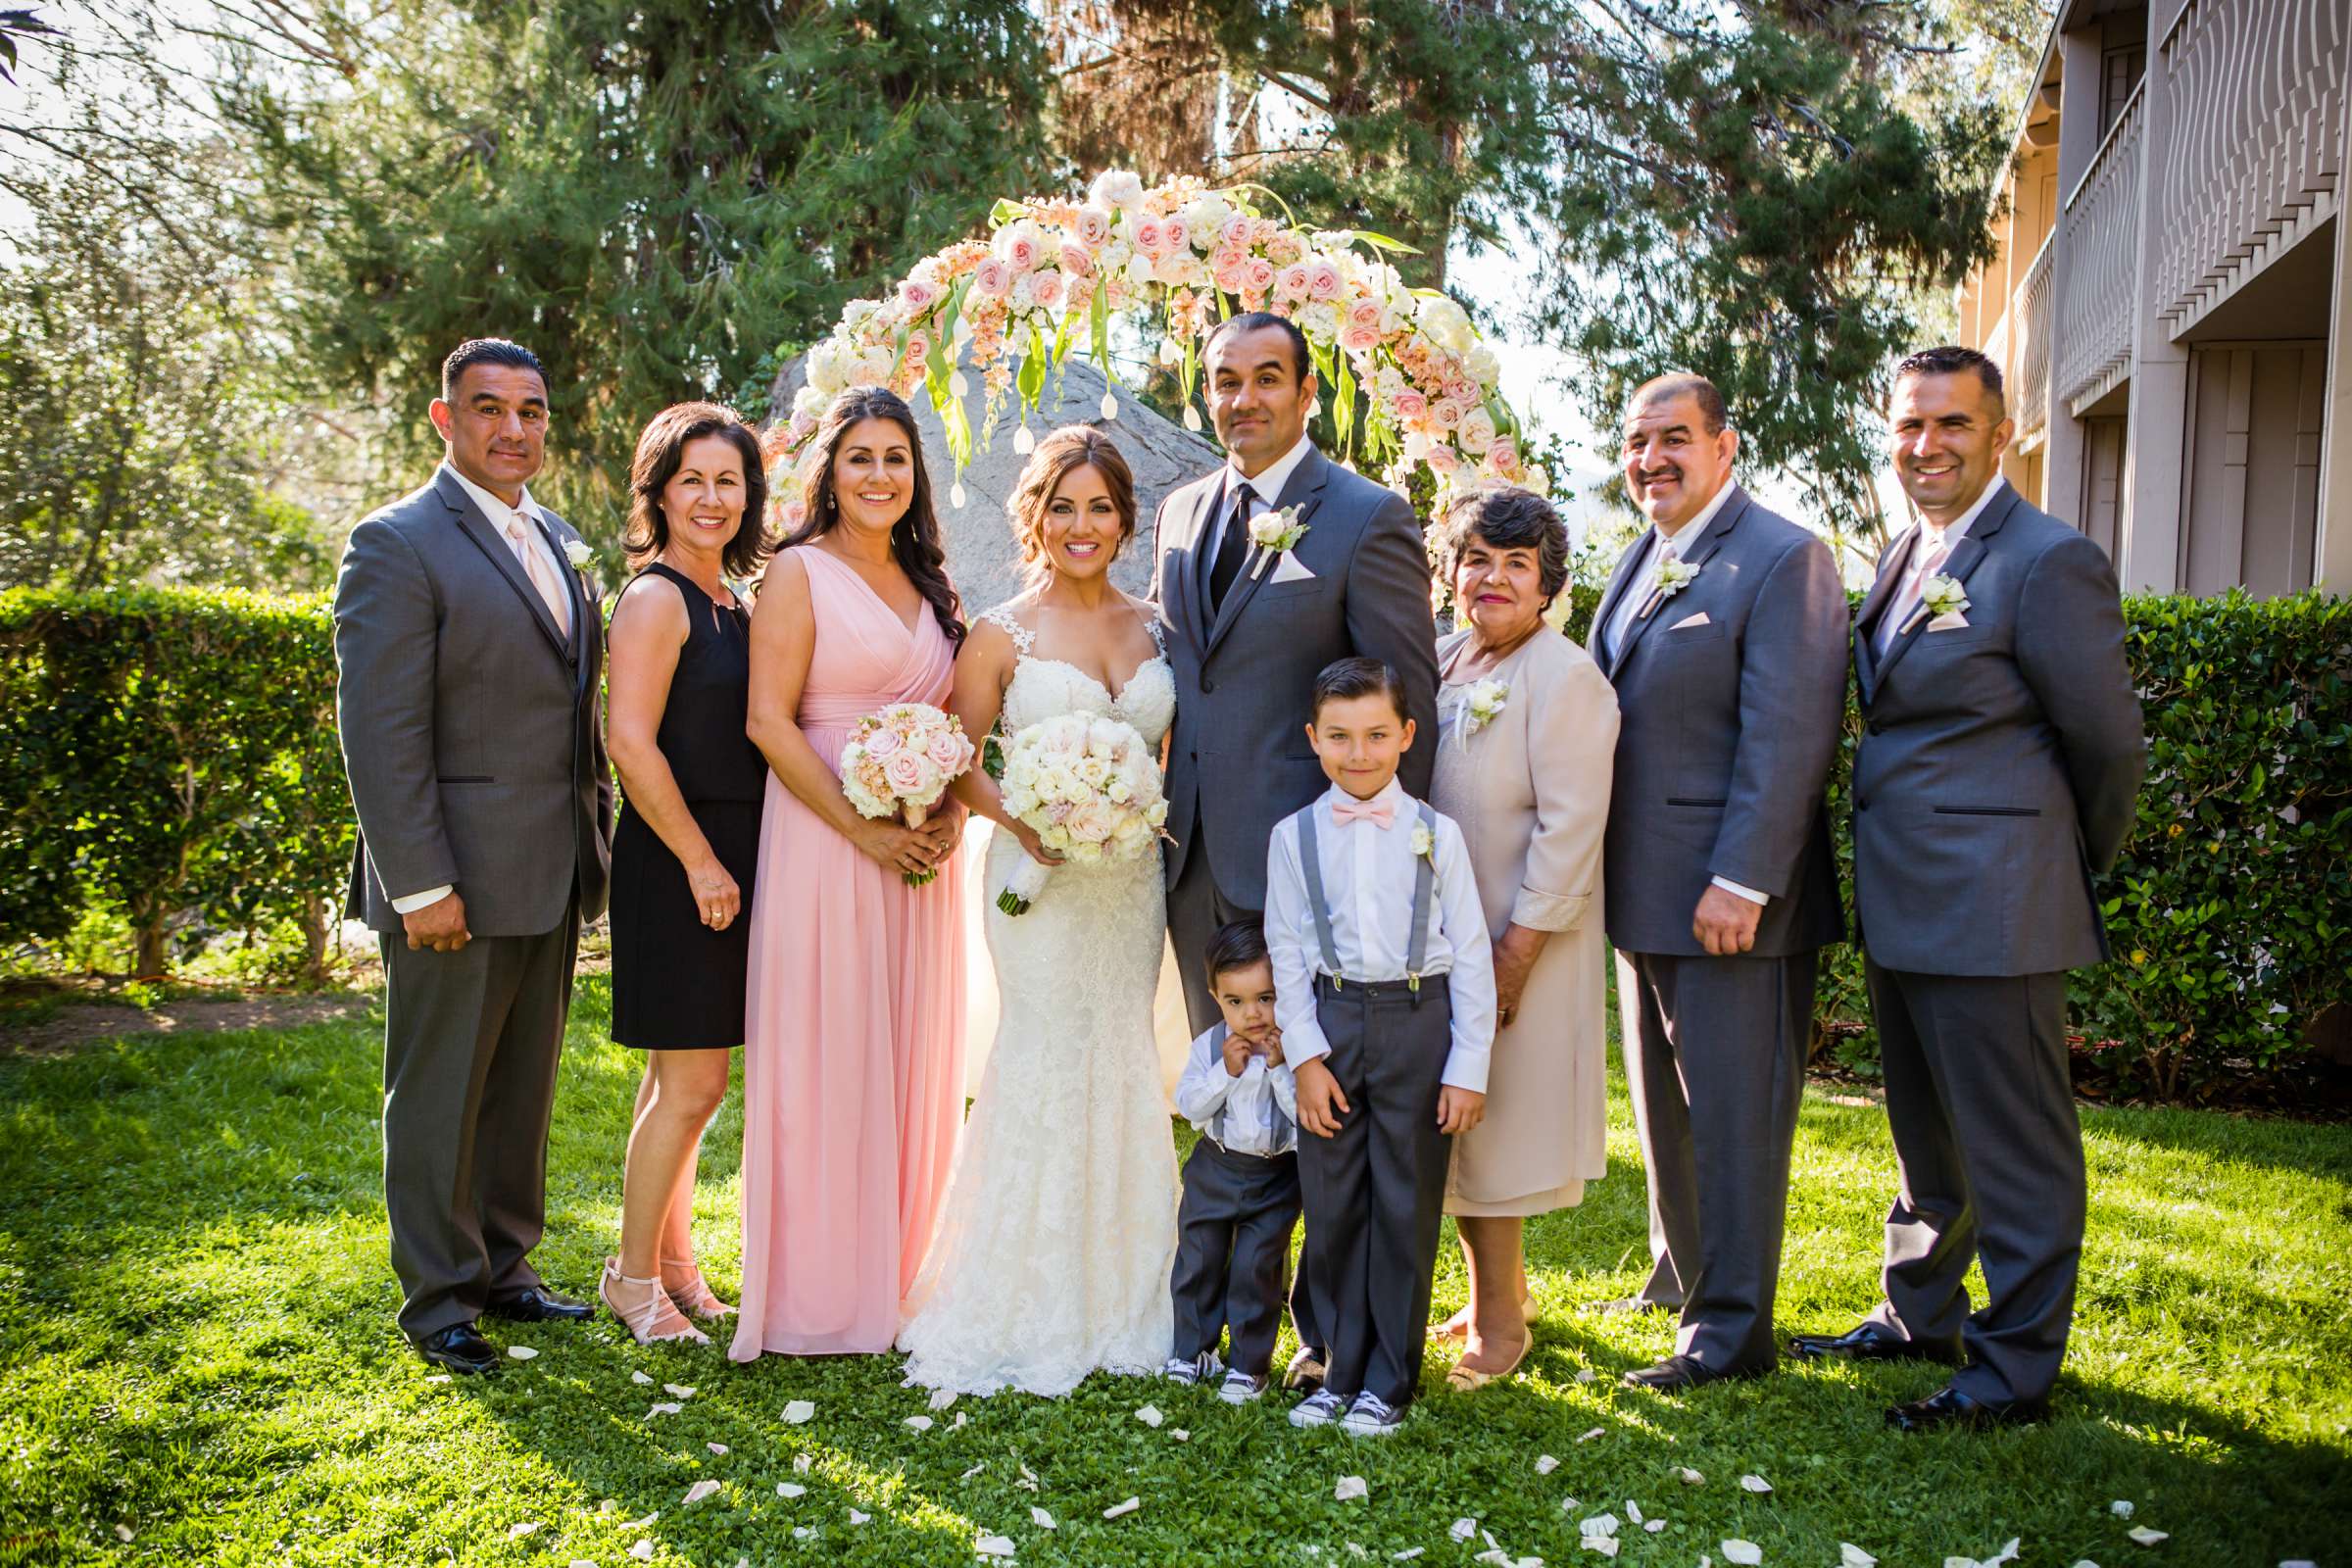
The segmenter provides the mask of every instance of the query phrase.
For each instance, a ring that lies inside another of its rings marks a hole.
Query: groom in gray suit
[[[1630,492],[1653,525],[1623,556],[1593,619],[1592,652],[1617,689],[1621,721],[1604,853],[1606,933],[1615,949],[1625,1058],[1648,1179],[1656,1264],[1644,1297],[1682,1305],[1675,1354],[1625,1376],[1627,1385],[1668,1391],[1770,1371],[1778,1357],[1772,1323],[1792,1139],[1811,1027],[1818,949],[1839,939],[1841,919],[1824,788],[1840,729],[1844,696],[1846,602],[1830,551],[1818,537],[1760,506],[1730,478],[1739,441],[1717,388],[1697,375],[1667,375],[1635,391],[1624,424],[1623,466]]]
[[[1408,792],[1426,799],[1437,739],[1435,644],[1427,555],[1415,514],[1404,498],[1324,458],[1305,434],[1317,390],[1303,334],[1285,317],[1253,312],[1226,318],[1208,337],[1205,360],[1212,422],[1230,460],[1225,466],[1168,494],[1155,514],[1156,569],[1153,596],[1167,624],[1177,702],[1168,771],[1167,920],[1195,1034],[1220,1020],[1202,959],[1222,925],[1262,916],[1271,829],[1328,788],[1306,735],[1313,679],[1328,663],[1352,655],[1380,660],[1398,673],[1421,743],[1404,757],[1398,775]],[[1301,1350],[1288,1381],[1301,1388],[1319,1379],[1322,1337],[1301,1281],[1291,1299]],[[1288,553],[1254,546],[1249,523],[1269,512],[1293,510],[1301,534]]]
[[[1938,347],[1898,366],[1890,412],[1893,466],[1923,520],[1889,547],[1855,623],[1854,648],[1864,724],[1853,783],[1856,904],[1901,1185],[1886,1223],[1883,1305],[1845,1335],[1795,1337],[1794,1355],[1965,1362],[1942,1392],[1886,1412],[1904,1430],[2034,1420],[2043,1413],[2068,1339],[2086,1204],[2083,1159],[2068,1069],[2065,971],[2109,956],[2092,877],[2112,866],[2132,824],[2145,764],[2140,708],[2128,670],[2117,579],[2098,545],[2029,503],[1999,477],[1998,462],[2012,435],[1997,367],[1974,350]],[[1983,1261],[1989,1300],[1973,1315],[1965,1278],[1973,1260]]]
[[[593,1308],[547,1290],[527,1256],[543,1233],[546,1139],[580,924],[603,911],[609,883],[612,792],[598,713],[602,640],[596,598],[571,558],[586,552],[574,531],[531,499],[525,485],[540,470],[548,414],[547,377],[533,354],[502,339],[472,339],[449,355],[431,416],[448,449],[433,482],[358,523],[348,543],[334,600],[339,733],[360,830],[348,910],[377,932],[386,974],[384,1166],[392,1259],[405,1295],[398,1322],[423,1359],[460,1374],[496,1371],[500,1358],[474,1325],[482,1313],[529,1321],[586,1319]]]

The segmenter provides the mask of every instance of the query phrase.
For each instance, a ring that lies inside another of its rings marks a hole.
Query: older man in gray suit
[[[1253,312],[1227,318],[1210,336],[1205,355],[1211,420],[1230,457],[1227,466],[1168,494],[1155,515],[1156,568],[1153,596],[1169,628],[1168,653],[1178,695],[1168,772],[1168,921],[1193,1031],[1204,1031],[1221,1017],[1201,962],[1218,928],[1232,920],[1259,918],[1263,907],[1272,826],[1329,787],[1307,739],[1311,687],[1325,665],[1351,655],[1379,659],[1398,673],[1422,744],[1406,755],[1399,775],[1407,791],[1425,798],[1434,762],[1437,673],[1427,557],[1415,514],[1403,498],[1324,458],[1304,432],[1317,390],[1303,334],[1286,318]],[[1291,1303],[1302,1348],[1290,1373],[1291,1387],[1309,1387],[1319,1378],[1321,1335],[1301,1285]],[[1294,510],[1298,533],[1288,552],[1259,548],[1249,524],[1269,512]]]
[[[405,1296],[398,1322],[423,1358],[456,1373],[494,1372],[501,1361],[474,1324],[482,1313],[530,1321],[586,1319],[593,1309],[546,1289],[527,1256],[543,1231],[546,1143],[580,922],[603,911],[610,877],[611,787],[598,714],[602,637],[595,597],[573,560],[586,552],[577,535],[526,492],[541,466],[548,408],[546,374],[529,351],[500,339],[472,339],[450,355],[431,416],[448,448],[434,481],[359,523],[349,539],[334,602],[339,731],[360,831],[348,909],[377,931],[386,973],[384,1168],[393,1263]]]
[[[2117,580],[2099,546],[2024,500],[1998,476],[1999,458],[2012,436],[1996,366],[1974,350],[1939,347],[1898,366],[1890,413],[1894,467],[1923,519],[1889,548],[1855,623],[1855,656],[1865,726],[1853,776],[1856,903],[1901,1183],[1886,1223],[1885,1304],[1848,1334],[1794,1338],[1795,1355],[1965,1362],[1942,1392],[1886,1412],[1904,1430],[2034,1420],[2044,1412],[2069,1334],[2085,1209],[2085,1176],[2065,1047],[2066,970],[2108,957],[2092,876],[2112,865],[2132,826],[2145,763],[2140,710],[2128,668]],[[1965,1274],[1981,1258],[1990,1294],[1972,1316]]]
[[[1846,601],[1830,551],[1818,537],[1760,506],[1730,478],[1739,443],[1718,389],[1698,375],[1666,375],[1636,390],[1624,424],[1623,466],[1630,492],[1653,524],[1623,556],[1593,620],[1592,652],[1616,687],[1622,719],[1604,856],[1606,932],[1615,949],[1625,1056],[1647,1171],[1656,1258],[1646,1297],[1682,1305],[1675,1354],[1624,1378],[1630,1386],[1669,1391],[1769,1371],[1778,1359],[1772,1324],[1792,1138],[1811,1028],[1818,949],[1838,939],[1842,925],[1824,789],[1844,708]]]

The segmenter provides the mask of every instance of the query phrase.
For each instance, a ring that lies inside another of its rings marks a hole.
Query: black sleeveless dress
[[[625,1046],[647,1050],[730,1048],[743,1043],[752,903],[767,766],[748,737],[749,613],[740,605],[720,606],[684,574],[656,562],[639,573],[662,576],[680,590],[690,614],[690,635],[681,649],[656,739],[682,795],[711,848],[741,889],[741,910],[725,930],[713,932],[704,924],[683,864],[625,801],[613,842],[611,906],[612,1039]]]

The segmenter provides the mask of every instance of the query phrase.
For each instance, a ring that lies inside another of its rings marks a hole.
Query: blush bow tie
[[[1362,801],[1345,797],[1334,802],[1333,816],[1336,824],[1343,826],[1354,821],[1362,820],[1382,829],[1391,827],[1395,818],[1395,809],[1393,802],[1385,798],[1372,801]]]

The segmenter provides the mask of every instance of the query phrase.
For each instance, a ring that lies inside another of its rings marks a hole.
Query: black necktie
[[[1256,495],[1249,483],[1245,482],[1237,486],[1234,505],[1212,564],[1209,582],[1211,615],[1219,610],[1228,591],[1240,573],[1249,550],[1248,529],[1250,506]]]

